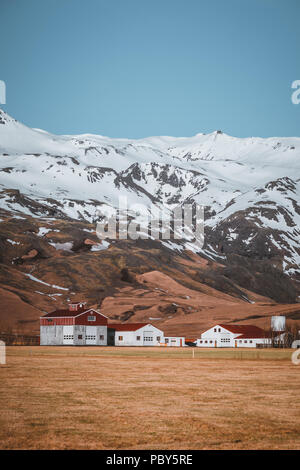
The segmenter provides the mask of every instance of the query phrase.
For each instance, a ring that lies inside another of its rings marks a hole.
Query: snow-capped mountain
[[[198,134],[192,137],[150,137],[142,139],[114,139],[99,135],[57,136],[38,129],[32,129],[18,122],[0,110],[0,208],[18,216],[25,214],[38,217],[68,218],[92,222],[96,220],[98,207],[117,207],[119,195],[127,196],[129,204],[141,203],[149,206],[153,202],[163,208],[194,201],[205,206],[205,243],[200,253],[225,265],[233,254],[259,260],[269,260],[274,268],[282,270],[295,279],[300,275],[300,138],[235,138],[218,131],[208,134]],[[171,241],[161,242],[175,251],[184,249],[199,250],[192,244]]]

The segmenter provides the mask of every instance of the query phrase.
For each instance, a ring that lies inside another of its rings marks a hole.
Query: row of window
[[[213,340],[199,340],[200,344],[206,344],[211,343],[209,344],[213,343]],[[228,338],[223,338],[222,337],[221,342],[225,343],[229,343],[230,341],[230,339]],[[239,340],[239,343],[242,343],[247,344],[248,342],[248,340]],[[249,344],[251,344],[254,342],[251,340],[249,340]]]
[[[96,335],[86,335],[85,339],[88,340],[96,340]],[[63,339],[66,340],[72,340],[74,339],[74,335],[64,335]],[[78,340],[82,340],[83,339],[83,335],[81,334],[79,335],[78,336]],[[100,335],[99,338],[100,340],[104,340],[104,335]]]
[[[153,342],[154,338],[152,337],[144,337],[144,341],[146,341]],[[141,336],[136,336],[136,341],[140,341],[141,340]],[[118,336],[118,340],[120,341],[123,341],[123,336]],[[157,336],[156,339],[157,342],[160,342],[161,337],[159,336]]]

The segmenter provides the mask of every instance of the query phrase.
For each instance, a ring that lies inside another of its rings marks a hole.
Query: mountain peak
[[[15,122],[18,122],[15,119],[10,116],[0,108],[0,124],[4,125],[7,124]]]

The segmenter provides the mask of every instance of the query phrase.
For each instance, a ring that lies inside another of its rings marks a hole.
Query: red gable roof
[[[239,339],[242,338],[263,338],[268,337],[270,336],[269,332],[266,331],[261,328],[254,325],[232,325],[220,324],[219,326],[226,329],[232,333],[238,334]]]
[[[113,330],[120,331],[135,331],[149,324],[150,323],[136,323],[120,324],[114,323],[112,324],[108,324],[108,328],[115,329]]]
[[[47,318],[66,317],[75,317],[85,312],[92,311],[96,313],[100,314],[100,312],[98,312],[91,308],[87,308],[85,307],[80,309],[72,311],[71,311],[68,309],[59,309],[49,313],[48,313],[40,318]],[[104,316],[103,314],[100,315]]]

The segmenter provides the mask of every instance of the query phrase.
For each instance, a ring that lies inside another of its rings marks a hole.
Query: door
[[[97,336],[96,338],[97,332],[97,327],[95,326],[86,326],[86,345],[96,345],[97,343]]]
[[[74,343],[74,334],[73,325],[69,325],[67,326],[63,326],[63,344],[66,345],[73,345]]]
[[[154,344],[154,335],[152,331],[144,331],[143,334],[143,345],[146,346],[153,346]]]

